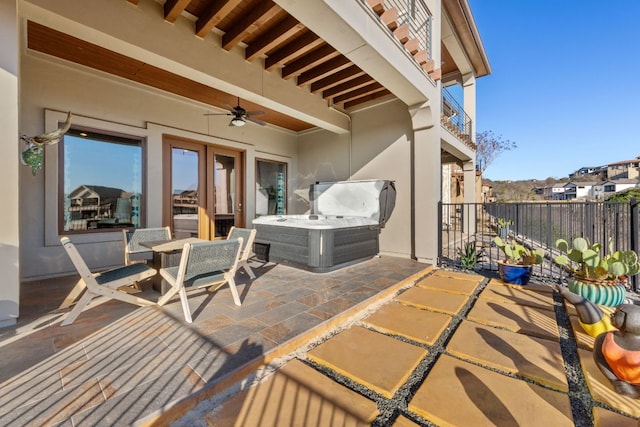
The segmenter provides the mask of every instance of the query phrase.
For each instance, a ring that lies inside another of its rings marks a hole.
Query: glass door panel
[[[172,215],[171,219],[172,223],[171,225],[175,238],[179,239],[198,236],[199,226],[198,214],[199,198],[199,151],[173,147],[171,153],[172,157],[171,162],[171,211]]]
[[[238,156],[214,153],[214,220],[215,238],[219,238],[227,236],[229,231],[232,226],[236,225],[236,216],[240,214],[242,209],[241,199],[238,198],[238,190],[236,158]]]

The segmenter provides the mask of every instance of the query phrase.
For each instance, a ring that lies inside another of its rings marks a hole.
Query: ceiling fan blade
[[[259,110],[255,110],[253,111],[246,111],[246,115],[260,115],[267,114],[263,111]]]
[[[245,120],[246,120],[265,127],[266,123],[260,120],[252,118],[253,117],[247,116],[246,115]]]
[[[206,113],[203,115],[207,116],[220,115],[231,116],[234,114],[228,113]]]

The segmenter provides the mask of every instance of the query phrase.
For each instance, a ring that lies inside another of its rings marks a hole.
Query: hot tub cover
[[[309,196],[312,214],[330,216],[359,217],[372,219],[383,227],[390,216],[395,206],[396,192],[394,181],[385,180],[359,180],[354,181],[320,182],[310,185]]]

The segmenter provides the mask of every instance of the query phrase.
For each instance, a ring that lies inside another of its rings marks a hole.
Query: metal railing
[[[553,257],[559,253],[555,245],[557,239],[562,238],[568,241],[578,236],[588,238],[592,243],[599,242],[608,253],[608,242],[611,241],[614,250],[632,250],[638,253],[640,246],[640,238],[638,225],[640,221],[639,204],[634,198],[629,202],[542,202],[520,203],[439,203],[440,229],[439,264],[461,266],[459,250],[472,241],[478,250],[482,250],[484,256],[476,266],[480,270],[498,271],[497,261],[502,260],[502,254],[491,241],[498,233],[498,217],[512,222],[507,231],[508,235],[527,247],[544,249],[546,255],[543,264],[534,266],[533,274],[546,279],[560,280],[568,274],[553,262]],[[633,290],[638,292],[638,276],[633,276],[632,281]]]
[[[398,26],[407,24],[409,31],[409,39],[418,39],[418,49],[426,51],[429,59],[433,57],[432,40],[432,15],[427,6],[424,0],[383,0],[385,10],[395,8],[397,12],[397,22]],[[366,5],[368,0],[360,0]]]
[[[472,134],[473,130],[472,121],[463,108],[455,99],[449,91],[443,86],[442,89],[442,102],[441,121],[444,126],[475,150],[477,146],[473,143]]]

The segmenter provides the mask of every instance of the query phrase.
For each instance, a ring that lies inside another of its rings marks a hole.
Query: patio
[[[166,425],[173,420],[175,426],[280,425],[520,425],[596,425],[637,426],[640,413],[638,401],[615,394],[593,363],[590,348],[594,340],[580,331],[573,312],[549,286],[536,282],[525,288],[509,287],[491,277],[440,270],[405,259],[382,257],[326,274],[314,274],[280,265],[268,264],[255,269],[258,278],[250,282],[245,274],[237,277],[244,306],[235,307],[227,287],[211,295],[205,291],[190,296],[195,322],[190,326],[184,323],[178,299],[163,307],[140,308],[112,300],[84,311],[72,326],[58,327],[64,313],[55,310],[73,284],[69,277],[22,286],[25,312],[17,327],[0,331],[2,355],[1,425]],[[145,290],[142,295],[155,299],[154,291]],[[261,369],[268,362],[273,368]]]
[[[315,274],[281,265],[252,263],[257,277],[252,282],[244,272],[238,273],[236,281],[243,305],[236,307],[227,286],[213,294],[205,290],[190,292],[189,299],[195,323],[186,325],[177,296],[164,307],[143,308],[111,300],[96,306],[93,302],[71,326],[59,327],[61,320],[68,311],[57,309],[77,280],[76,276],[25,283],[21,289],[21,316],[16,326],[0,330],[0,346],[3,356],[0,366],[0,422],[3,426],[46,425],[129,425],[155,419],[170,407],[199,392],[198,399],[209,397],[266,362],[290,352],[321,331],[332,329],[370,301],[392,294],[428,271],[428,266],[411,260],[389,257],[380,257],[326,274]],[[156,301],[160,295],[145,284],[140,296]]]

